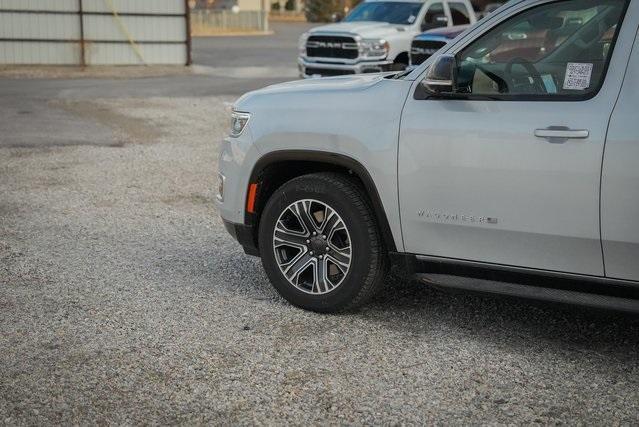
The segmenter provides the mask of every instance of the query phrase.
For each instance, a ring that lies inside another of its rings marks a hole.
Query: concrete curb
[[[230,37],[239,36],[243,37],[248,36],[264,36],[273,35],[275,31],[268,31],[264,32],[260,31],[253,32],[225,32],[205,34],[192,34],[192,38],[216,37]]]

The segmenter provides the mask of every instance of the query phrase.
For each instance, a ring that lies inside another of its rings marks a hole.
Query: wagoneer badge
[[[457,214],[453,214],[421,210],[417,212],[419,217],[431,222],[450,223],[466,223],[489,224],[497,224],[499,219],[492,217],[488,217],[471,215]]]

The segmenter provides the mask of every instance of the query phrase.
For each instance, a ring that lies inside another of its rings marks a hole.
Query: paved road
[[[76,79],[0,79],[0,95],[5,98],[25,98],[48,99],[60,97],[69,98],[77,97],[82,98],[98,97],[104,98],[141,97],[198,97],[220,95],[238,96],[248,91],[264,87],[271,84],[297,79],[297,38],[312,25],[303,23],[272,23],[274,34],[265,36],[235,37],[210,37],[194,38],[193,45],[194,71],[189,73],[175,73],[167,72],[166,76],[139,77],[134,79],[124,79],[126,70],[114,69],[113,74],[118,78],[91,78],[92,74],[89,70],[86,78]]]
[[[272,23],[274,34],[265,36],[195,38],[193,42],[194,71],[186,73],[168,70],[166,74],[152,72],[152,77],[144,77],[144,71],[138,72],[141,77],[126,79],[126,69],[115,68],[111,73],[116,78],[95,78],[90,70],[84,78],[61,79],[59,72],[56,79],[16,79],[0,78],[0,92],[3,102],[0,102],[0,124],[4,134],[0,138],[0,146],[41,146],[74,145],[91,139],[93,145],[110,144],[102,128],[73,120],[68,112],[50,106],[50,100],[126,98],[173,97],[192,97],[197,98],[224,95],[231,95],[230,101],[248,91],[261,88],[271,84],[296,79],[297,38],[312,25],[304,23]],[[34,119],[39,123],[33,127]]]
[[[201,37],[193,39],[193,57],[194,63],[214,67],[289,67],[297,69],[298,37],[314,25],[303,23],[271,23],[271,29],[275,31],[273,35],[258,37]]]
[[[0,80],[0,424],[160,424],[193,423],[238,424],[400,424],[637,424],[639,420],[639,319],[613,313],[440,291],[415,283],[389,280],[387,289],[360,313],[326,317],[287,306],[272,290],[257,259],[245,256],[224,230],[213,205],[218,143],[229,125],[225,103],[233,101],[240,86],[259,83],[249,78],[224,78],[209,74],[132,80]],[[223,89],[236,80],[236,89]]]

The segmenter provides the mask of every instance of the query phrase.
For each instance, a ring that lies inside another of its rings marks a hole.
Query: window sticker
[[[416,18],[414,15],[410,15],[408,19],[408,23],[411,24],[415,22]]]
[[[583,90],[589,88],[593,67],[593,63],[568,63],[567,65],[563,89],[568,90]]]

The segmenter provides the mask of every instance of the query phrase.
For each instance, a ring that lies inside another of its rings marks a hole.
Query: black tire
[[[276,190],[265,206],[260,222],[259,233],[259,243],[262,263],[269,279],[279,294],[293,305],[311,311],[329,313],[352,311],[365,303],[382,287],[387,266],[386,255],[373,211],[361,186],[349,176],[337,173],[315,173],[296,178],[286,183]],[[339,215],[348,229],[351,247],[351,262],[349,270],[339,285],[326,294],[310,294],[299,289],[288,281],[280,269],[273,246],[273,239],[276,223],[288,206],[298,200],[313,199],[326,204]]]

